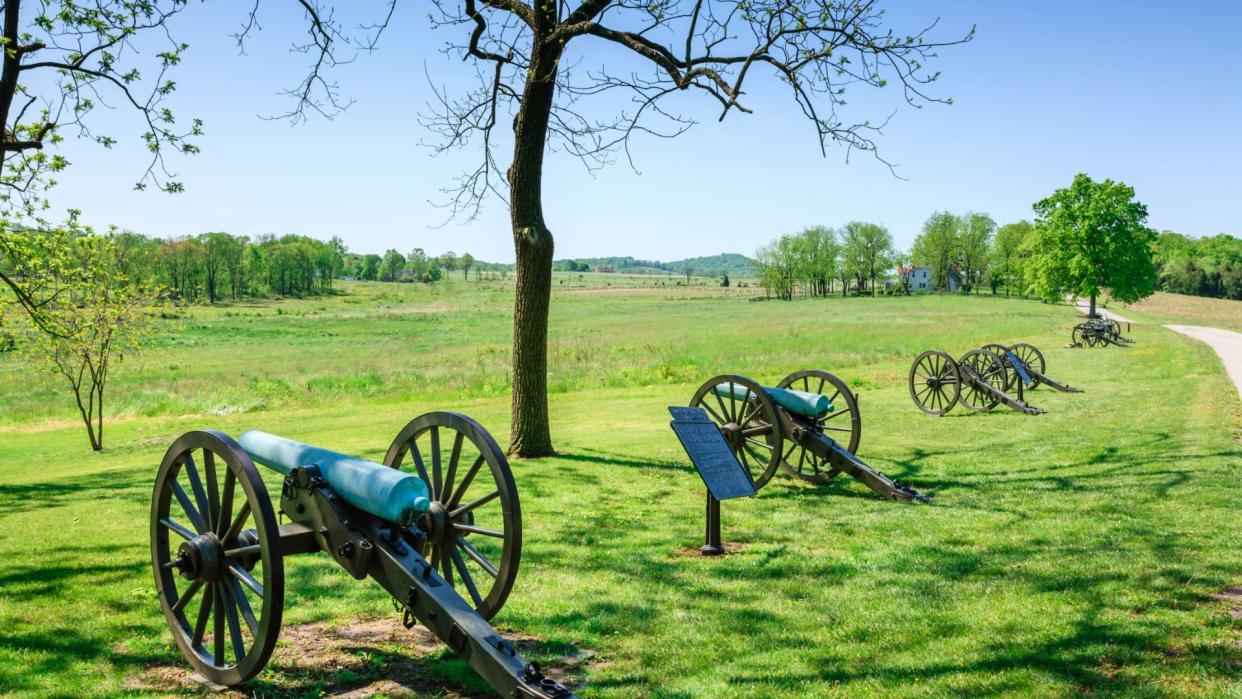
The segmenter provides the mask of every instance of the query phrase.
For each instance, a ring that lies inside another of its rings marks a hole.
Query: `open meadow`
[[[503,632],[521,630],[527,656],[565,672],[582,697],[1063,696],[1239,696],[1242,692],[1242,602],[1212,597],[1242,581],[1242,508],[1238,508],[1242,406],[1211,348],[1154,325],[1135,325],[1133,348],[1066,349],[1078,312],[1070,307],[986,295],[758,301],[755,289],[677,285],[678,277],[631,278],[563,272],[555,277],[548,367],[555,457],[513,462],[525,522],[522,572],[496,623]],[[165,322],[157,348],[120,366],[110,386],[104,453],[92,453],[67,397],[51,377],[32,374],[15,353],[0,354],[0,694],[23,696],[195,695],[154,593],[148,541],[151,488],[162,454],[177,435],[191,429],[261,429],[378,461],[406,421],[430,410],[460,410],[480,420],[504,445],[508,430],[512,283],[463,280],[433,284],[344,283],[332,297],[178,309]],[[935,497],[933,505],[888,503],[846,477],[815,487],[779,473],[758,497],[723,504],[724,536],[737,550],[719,559],[700,558],[704,488],[668,426],[667,405],[685,405],[701,382],[719,373],[742,373],[766,383],[811,366],[837,373],[860,394],[863,461]],[[285,630],[275,661],[245,689],[259,696],[302,697],[362,688],[377,694],[487,695],[486,685],[445,649],[390,633],[394,607],[377,585],[358,583],[323,557],[287,561]],[[1032,342],[1044,351],[1050,375],[1087,392],[1028,394],[1048,414],[1031,417],[1005,410],[926,417],[913,406],[905,383],[912,359],[924,349],[966,350],[990,342]],[[322,657],[300,657],[313,635],[346,638]]]
[[[1161,292],[1157,292],[1134,304],[1113,303],[1109,307],[1133,320],[1153,323],[1194,325],[1221,328],[1242,332],[1242,301]]]

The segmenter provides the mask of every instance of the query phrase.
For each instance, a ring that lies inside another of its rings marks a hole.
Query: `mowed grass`
[[[1064,349],[1077,310],[1030,301],[953,297],[755,302],[705,287],[618,291],[607,287],[555,293],[551,353],[552,414],[558,457],[514,462],[524,517],[524,556],[517,586],[496,624],[541,639],[534,657],[549,665],[573,649],[594,651],[581,696],[754,697],[1008,695],[1238,696],[1242,624],[1214,594],[1242,580],[1242,513],[1237,506],[1242,408],[1210,348],[1160,328],[1136,327],[1134,348]],[[187,311],[162,348],[118,374],[115,402],[127,415],[110,423],[105,454],[91,454],[63,396],[6,356],[0,363],[0,692],[37,696],[144,694],[131,683],[148,665],[181,665],[153,593],[147,540],[150,489],[159,460],[175,436],[189,429],[263,429],[379,460],[403,423],[425,410],[456,409],[473,415],[506,441],[510,286],[472,282],[433,287],[353,284],[341,298]],[[683,554],[702,542],[703,488],[668,427],[667,405],[685,404],[699,383],[716,373],[739,372],[769,383],[806,366],[829,369],[857,387],[863,416],[862,459],[936,497],[932,506],[887,503],[848,479],[813,487],[779,474],[756,498],[724,503],[724,535],[742,550],[716,560]],[[1036,390],[1029,399],[1049,413],[1032,418],[1007,411],[928,418],[913,408],[904,382],[911,361],[922,349],[944,348],[956,356],[986,341],[1031,341],[1045,351],[1051,376],[1087,390],[1077,396]],[[357,582],[319,557],[287,563],[286,624],[318,620],[340,625],[393,613],[378,585]],[[264,696],[310,696],[370,680],[328,668],[313,674],[278,662],[252,688]],[[423,658],[424,686],[471,692],[480,687],[462,663],[442,653]]]
[[[1242,332],[1242,301],[1158,292],[1135,304],[1113,303],[1112,307],[1118,312],[1134,320],[1165,324],[1179,324],[1218,327]]]

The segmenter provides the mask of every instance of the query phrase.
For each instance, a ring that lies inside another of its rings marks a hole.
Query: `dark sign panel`
[[[668,410],[674,418],[670,424],[712,496],[719,501],[744,496],[753,496],[757,493],[749,476],[734,454],[717,426],[702,408],[670,406]]]

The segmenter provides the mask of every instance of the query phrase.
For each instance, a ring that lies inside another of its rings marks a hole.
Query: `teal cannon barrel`
[[[238,437],[238,443],[254,461],[286,475],[294,468],[315,466],[332,489],[352,506],[387,521],[410,525],[431,506],[426,484],[420,479],[397,469],[260,431],[250,430]]]
[[[794,414],[813,419],[822,418],[834,409],[827,396],[816,393],[764,386],[764,391],[768,394],[772,401],[782,408]],[[749,389],[740,384],[724,383],[716,386],[714,391],[721,396],[730,396],[746,400]]]

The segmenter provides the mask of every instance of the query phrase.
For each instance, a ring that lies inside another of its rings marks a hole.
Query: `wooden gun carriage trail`
[[[1135,341],[1131,338],[1122,335],[1121,323],[1116,319],[1100,317],[1090,317],[1085,321],[1074,326],[1071,336],[1072,345],[1076,347],[1119,346],[1126,346],[1133,345]],[[1127,333],[1130,329],[1127,322]]]
[[[826,371],[810,369],[789,374],[775,387],[766,387],[745,376],[728,374],[708,379],[693,395],[689,406],[703,408],[717,426],[757,490],[765,486],[778,470],[812,483],[823,483],[844,472],[889,500],[929,502],[930,498],[872,468],[856,456],[861,436],[862,423],[856,396],[840,378]]]
[[[987,412],[1002,404],[1022,414],[1037,415],[1047,412],[1026,402],[1024,392],[1045,385],[1061,392],[1078,393],[1082,390],[1057,381],[1046,374],[1046,361],[1039,349],[1027,342],[1007,346],[993,343],[969,351],[957,360],[947,353],[939,350],[925,351],[914,360],[908,376],[909,393],[916,406],[927,415],[942,416],[959,403],[974,412]]]
[[[544,676],[536,664],[525,660],[488,622],[506,602],[516,580],[521,552],[522,522],[517,490],[506,456],[486,430],[468,416],[450,412],[431,412],[414,419],[399,432],[381,465],[253,430],[235,440],[218,431],[193,431],[180,436],[167,451],[156,477],[151,517],[151,554],[157,592],[176,644],[199,677],[214,686],[235,686],[257,675],[268,662],[279,634],[283,609],[285,557],[323,552],[358,580],[371,578],[391,594],[407,628],[420,622],[466,662],[501,696],[555,698],[573,697],[571,690]],[[281,474],[280,511],[290,521],[280,524],[255,462]]]

